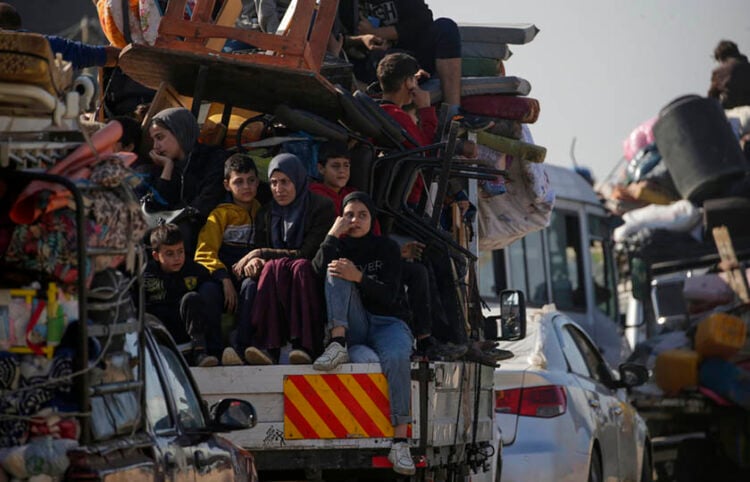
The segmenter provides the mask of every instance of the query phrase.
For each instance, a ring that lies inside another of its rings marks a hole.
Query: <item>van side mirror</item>
[[[220,401],[210,407],[210,411],[212,426],[215,431],[226,432],[247,429],[254,427],[257,422],[257,415],[254,406],[249,402],[244,400],[232,398],[227,398]]]
[[[525,300],[523,292],[519,290],[505,290],[500,293],[500,315],[485,318],[485,324],[484,331],[485,339],[503,341],[513,341],[523,339],[526,334],[526,323]]]

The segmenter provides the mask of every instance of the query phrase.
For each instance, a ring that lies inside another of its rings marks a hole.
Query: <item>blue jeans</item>
[[[411,388],[410,369],[410,359],[413,341],[410,329],[402,320],[394,317],[370,314],[363,306],[358,291],[352,282],[326,275],[325,294],[329,320],[326,327],[329,331],[335,327],[345,327],[347,331],[346,339],[349,345],[365,345],[371,347],[380,359],[381,367],[388,381],[391,416],[391,421],[394,426],[410,422],[410,392]]]

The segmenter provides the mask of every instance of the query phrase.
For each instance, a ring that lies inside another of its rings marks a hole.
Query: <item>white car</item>
[[[528,317],[525,339],[509,342],[499,342],[499,347],[513,352],[514,358],[502,361],[494,376],[496,395],[495,413],[497,436],[502,441],[501,462],[491,465],[501,471],[494,480],[511,481],[652,481],[652,463],[650,441],[645,423],[628,401],[625,388],[644,383],[649,375],[644,367],[627,364],[621,365],[618,375],[613,372],[591,340],[577,324],[559,311],[545,311]]]

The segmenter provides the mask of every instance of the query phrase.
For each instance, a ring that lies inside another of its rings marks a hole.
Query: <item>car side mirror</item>
[[[523,292],[519,290],[505,290],[500,293],[500,315],[485,318],[484,334],[486,340],[511,341],[516,341],[524,338],[526,334],[526,323],[525,300]]]
[[[257,416],[255,408],[251,403],[244,400],[232,398],[226,398],[211,406],[210,411],[212,424],[216,431],[231,431],[247,429],[254,427],[257,422]]]
[[[618,368],[620,378],[616,385],[617,388],[630,388],[642,385],[648,381],[649,377],[649,372],[647,368],[640,364],[627,362],[622,364]]]

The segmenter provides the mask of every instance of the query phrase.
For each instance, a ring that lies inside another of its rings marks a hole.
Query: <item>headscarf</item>
[[[152,118],[152,124],[154,120],[160,120],[175,137],[186,157],[193,149],[200,135],[200,130],[197,121],[191,112],[187,109],[179,107],[177,108],[168,108],[161,111]]]
[[[376,218],[377,210],[375,203],[367,193],[360,191],[356,191],[346,195],[342,202],[342,212],[348,203],[355,201],[363,203],[370,213],[371,219],[370,228],[368,232],[365,236],[371,235],[372,233]]]
[[[304,229],[305,217],[310,201],[311,194],[308,189],[307,171],[298,157],[288,153],[282,153],[274,157],[269,163],[268,172],[269,180],[274,171],[278,170],[290,178],[295,187],[295,198],[293,202],[285,206],[281,206],[273,199],[271,209],[271,244],[273,248],[297,249],[301,247],[304,237]]]

